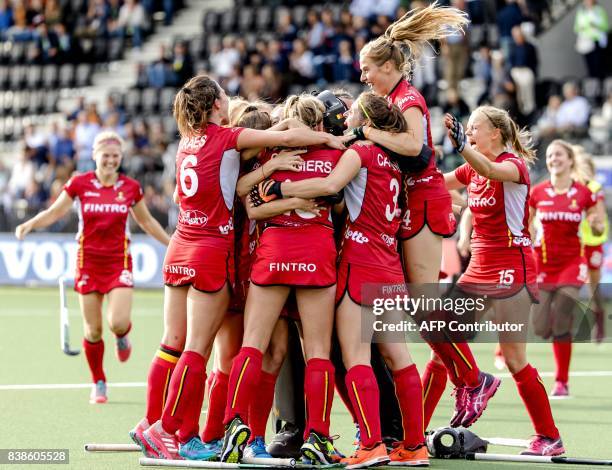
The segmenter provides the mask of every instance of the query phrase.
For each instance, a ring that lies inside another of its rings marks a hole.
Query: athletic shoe
[[[117,358],[120,362],[125,362],[129,359],[132,349],[131,342],[130,342],[127,334],[121,337],[116,337],[115,351]]]
[[[253,439],[246,447],[244,451],[244,457],[253,458],[273,458],[266,450],[266,445],[263,437],[259,436]]]
[[[223,439],[218,439],[211,441],[207,442],[203,442],[204,446],[206,446],[210,451],[215,453],[218,459],[220,455],[223,447]]]
[[[593,336],[596,343],[598,344],[602,343],[606,336],[605,333],[605,311],[595,311],[594,314],[595,320]]]
[[[355,437],[353,444],[356,452],[357,451],[361,448],[361,437],[360,428],[358,423],[355,423],[356,428],[356,432]]]
[[[382,441],[385,445],[388,453],[392,452],[399,444],[400,446],[400,442],[396,437],[390,436],[382,436]]]
[[[153,458],[159,458],[158,454],[148,443],[144,437],[143,433],[150,427],[150,424],[145,416],[129,433],[130,437],[136,444],[140,446],[141,450],[146,457]]]
[[[453,390],[452,394],[455,398],[455,407],[453,416],[451,417],[450,424],[451,427],[457,427],[461,426],[462,421],[466,411],[465,408],[466,399],[467,397],[466,388],[462,386],[463,387],[457,387]]]
[[[569,391],[568,382],[556,381],[553,390],[550,395],[550,398],[554,398],[558,399],[565,398],[569,398]]]
[[[274,458],[300,458],[300,448],[304,441],[302,437],[303,432],[297,427],[291,423],[286,422],[279,432],[273,437],[266,450]]]
[[[196,436],[190,439],[187,443],[179,445],[179,455],[188,460],[211,461],[217,459],[217,454],[209,449],[201,440],[200,438]]]
[[[399,444],[389,455],[390,461],[388,465],[393,466],[427,467],[430,465],[429,460],[429,454],[425,445],[420,445],[413,449],[407,448],[402,444]]]
[[[101,404],[106,403],[108,399],[107,396],[107,385],[103,380],[99,380],[94,384],[92,386],[89,403],[92,404]]]
[[[463,418],[462,426],[468,428],[478,420],[486,408],[490,398],[494,396],[501,382],[500,379],[492,375],[481,371],[479,377],[481,382],[478,386],[470,388],[465,386],[465,392],[466,396],[465,407],[466,411]]]
[[[161,459],[176,460],[180,460],[184,459],[179,455],[179,443],[175,435],[167,432],[163,429],[161,420],[158,420],[142,434],[145,439]]]
[[[244,423],[237,415],[229,424],[226,428],[222,451],[221,450],[220,459],[222,462],[235,463],[239,463],[243,455],[244,448],[250,436],[251,432],[248,426]]]
[[[542,456],[556,456],[564,454],[565,452],[561,438],[555,439],[540,435],[536,435],[530,442],[529,447],[525,450],[521,452],[521,455]]]
[[[339,463],[341,459],[339,454],[334,447],[333,442],[330,438],[322,435],[314,431],[311,431],[307,439],[301,447],[300,451],[303,457],[309,459],[318,465],[319,464],[327,465]]]
[[[387,453],[386,446],[381,442],[369,449],[361,446],[352,456],[341,459],[340,463],[344,464],[347,469],[367,468],[387,464],[389,461],[389,457]]]

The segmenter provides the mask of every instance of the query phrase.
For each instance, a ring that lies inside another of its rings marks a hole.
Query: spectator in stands
[[[497,14],[497,22],[499,34],[499,44],[505,59],[508,60],[513,42],[512,35],[512,28],[522,23],[524,19],[523,14],[516,0],[505,0],[506,4]]]
[[[102,131],[108,131],[115,132],[123,138],[127,137],[126,136],[125,129],[124,125],[121,124],[120,119],[120,114],[117,112],[111,112],[113,113],[108,113],[103,121]]]
[[[49,162],[47,146],[47,138],[44,132],[39,128],[30,123],[24,127],[23,134],[25,144],[31,151],[31,160],[37,169],[41,167]]]
[[[359,17],[363,18],[368,19],[375,14],[374,6],[376,2],[369,0],[352,0],[349,9],[350,13],[355,17]]]
[[[61,125],[57,122],[52,123],[52,129],[49,138],[49,151],[52,158],[56,163],[57,166],[63,166],[69,168],[69,174],[74,168],[74,163],[75,151],[73,141],[70,134],[70,128],[67,124]]]
[[[488,96],[485,97],[484,102],[506,110],[513,116],[517,116],[516,92],[516,88],[508,69],[507,69],[504,57],[501,51],[495,51],[492,55],[492,78]]]
[[[279,41],[274,39],[269,41],[267,49],[266,62],[273,65],[278,72],[282,74],[286,73],[288,69],[288,60],[287,55],[283,53],[282,48],[282,43]]]
[[[167,52],[167,46],[162,43],[159,46],[159,51],[158,58],[147,66],[147,71],[148,85],[155,88],[162,88],[173,82],[173,78],[170,65],[170,61]]]
[[[588,101],[585,97],[578,95],[578,87],[576,83],[572,82],[566,82],[563,86],[563,94],[564,100],[560,106],[557,116],[557,132],[564,137],[581,137],[586,135],[588,130],[590,111],[590,106]]]
[[[8,184],[8,192],[10,197],[14,200],[23,198],[27,186],[34,178],[36,170],[35,166],[32,161],[34,151],[27,146],[23,141],[21,147],[21,151],[17,160],[13,164],[13,166]]]
[[[354,36],[362,36],[368,39],[373,36],[372,35],[366,18],[359,16],[354,16],[352,25],[353,25]]]
[[[275,103],[281,101],[283,97],[283,84],[281,76],[277,69],[272,64],[268,63],[262,69],[262,76],[264,80],[264,86],[262,92],[262,96],[272,103]]]
[[[238,64],[236,64],[233,69],[231,76],[226,79],[225,83],[225,87],[227,90],[229,96],[239,96],[243,78],[242,75],[242,67]]]
[[[234,46],[234,39],[230,36],[225,36],[222,41],[222,48],[210,55],[209,60],[213,71],[219,78],[228,78],[232,73],[234,66],[238,64],[240,58],[238,52]]]
[[[76,63],[80,63],[80,48],[73,38],[67,31],[66,26],[62,23],[56,23],[54,27],[54,32],[57,38],[57,48],[56,63],[60,64],[72,62]]]
[[[92,157],[92,150],[95,137],[100,131],[101,127],[96,115],[90,111],[80,111],[77,116],[77,123],[75,127],[75,133],[74,142],[76,154],[76,170],[80,173],[95,170],[95,163]]]
[[[59,42],[55,33],[49,30],[44,20],[40,20],[36,27],[36,43],[31,57],[30,58],[31,63],[42,64],[57,63]]]
[[[188,50],[185,42],[180,41],[175,44],[173,52],[172,62],[171,66],[173,75],[173,79],[172,83],[177,87],[180,87],[189,79],[194,76],[194,67],[192,58]]]
[[[446,102],[443,108],[443,113],[449,113],[457,117],[461,121],[469,117],[470,112],[470,108],[460,96],[458,90],[453,88],[447,89],[446,98]]]
[[[107,27],[109,12],[109,8],[105,0],[92,0],[88,5],[86,16],[77,18],[77,26],[75,30],[75,35],[78,37],[85,37],[92,38],[106,35],[109,31]]]
[[[5,35],[8,30],[13,24],[13,12],[8,0],[0,0],[0,40],[5,40]]]
[[[447,83],[448,88],[457,89],[459,85],[460,80],[464,77],[469,58],[469,45],[466,35],[460,32],[456,32],[445,39],[442,43],[441,55],[445,58],[444,77]],[[452,0],[451,5],[460,10],[465,11],[465,0]]]
[[[132,44],[134,48],[141,49],[142,45],[144,31],[146,30],[148,21],[146,13],[142,5],[136,0],[126,0],[119,10],[119,17],[117,21],[118,30],[123,38],[130,35],[132,38]]]
[[[557,117],[562,101],[560,96],[556,95],[550,95],[547,105],[537,122],[537,126],[539,134],[542,138],[551,138],[556,135]]]
[[[578,8],[575,19],[574,30],[577,34],[576,47],[577,52],[584,56],[588,71],[588,76],[603,80],[606,72],[606,51],[609,27],[607,14],[605,8],[597,4],[597,0],[584,0],[582,5]]]
[[[290,51],[293,43],[297,36],[297,29],[292,20],[290,12],[287,10],[281,10],[278,21],[277,32],[279,35],[282,43],[282,47],[285,52]]]
[[[262,97],[265,84],[265,80],[257,71],[256,66],[249,64],[244,67],[243,72],[243,79],[241,84],[240,95],[250,101],[254,101]]]
[[[12,9],[13,17],[13,25],[6,31],[6,37],[11,40],[16,42],[23,41],[30,41],[33,36],[30,24],[28,21],[26,8],[24,1],[19,1],[14,4]]]
[[[395,19],[396,11],[399,5],[399,0],[378,0],[373,3],[373,13],[378,16],[381,15],[386,17]]]
[[[63,21],[63,17],[61,5],[59,4],[58,0],[46,0],[44,10],[44,19],[46,24],[50,28]]]
[[[485,42],[479,48],[479,50],[475,58],[473,69],[474,77],[480,80],[485,85],[485,89],[476,103],[479,105],[488,97],[492,79],[492,66],[491,51],[489,47]]]
[[[342,40],[338,45],[338,55],[334,62],[333,71],[333,80],[336,82],[340,82],[355,81],[354,55],[350,41],[346,40]]]
[[[538,62],[538,58],[536,48],[526,40],[520,25],[512,28],[512,33],[513,43],[511,49],[509,60],[510,71],[512,78],[516,85],[517,99],[519,110],[523,116],[528,116],[535,110],[536,104],[535,90]]]
[[[297,39],[293,41],[293,51],[289,58],[290,69],[293,74],[294,80],[292,82],[306,85],[312,82],[315,77],[314,60],[313,53],[307,49],[305,41],[302,39]]]
[[[238,53],[239,59],[239,63],[243,66],[247,64],[249,55],[249,49],[246,40],[242,37],[240,37],[235,40],[234,47]]]
[[[324,26],[320,19],[318,12],[312,8],[307,14],[307,32],[306,39],[308,48],[313,54],[318,55],[322,53],[322,47],[324,43]]]

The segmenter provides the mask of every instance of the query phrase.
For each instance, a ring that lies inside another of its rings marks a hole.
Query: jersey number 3
[[[197,174],[193,168],[193,167],[197,165],[197,157],[194,155],[187,155],[181,163],[179,174],[179,178],[182,191],[186,197],[191,197],[196,194],[198,187],[198,179]],[[187,179],[189,179],[189,187],[187,184]]]
[[[401,211],[398,207],[398,200],[400,189],[400,185],[397,179],[394,178],[390,180],[389,189],[394,192],[392,201],[393,203],[393,209],[391,209],[391,206],[387,204],[385,212],[386,218],[390,223],[396,216],[401,215]]]

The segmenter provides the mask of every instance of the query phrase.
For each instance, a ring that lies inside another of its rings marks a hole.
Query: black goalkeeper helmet
[[[342,135],[345,130],[346,113],[348,109],[345,103],[329,90],[325,90],[313,95],[325,105],[325,111],[323,119],[323,124],[326,132],[338,136]]]

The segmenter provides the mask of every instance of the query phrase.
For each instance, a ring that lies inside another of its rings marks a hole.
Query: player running
[[[464,292],[470,295],[488,295],[485,306],[494,308],[497,322],[509,321],[527,326],[531,303],[537,299],[536,268],[528,229],[530,180],[527,165],[535,159],[535,152],[523,141],[529,135],[521,131],[505,111],[485,105],[476,109],[470,116],[467,134],[458,120],[447,113],[444,121],[456,149],[467,162],[455,170],[444,175],[447,187],[451,189],[467,188],[469,206],[473,217],[472,254],[467,270],[458,281],[458,294]],[[546,391],[538,372],[527,362],[525,338],[512,333],[501,332],[499,339],[507,367],[512,374],[537,434],[523,455],[559,455],[565,452],[559,433],[555,425]],[[473,401],[480,398],[469,396],[466,405],[468,413],[472,412]]]
[[[468,23],[466,15],[458,9],[439,7],[435,2],[426,8],[412,10],[391,25],[383,36],[365,45],[360,53],[361,81],[369,85],[374,93],[385,97],[400,108],[408,125],[406,132],[395,134],[368,126],[363,127],[363,136],[375,143],[406,157],[403,163],[408,171],[404,173],[400,204],[402,211],[402,221],[398,237],[402,241],[401,248],[406,276],[413,289],[428,290],[421,293],[427,297],[437,296],[437,286],[442,257],[442,239],[455,233],[456,224],[452,209],[452,199],[444,184],[443,174],[437,169],[434,154],[426,148],[433,149],[429,111],[423,97],[408,81],[414,64],[430,41],[439,40],[463,29]],[[451,420],[451,426],[470,426],[483,412],[500,383],[490,375],[480,371],[467,343],[463,342],[429,342],[435,354],[425,370],[422,384],[427,384],[425,399],[425,424],[427,425],[446,386],[447,372],[455,386],[455,412]],[[467,395],[483,398],[472,402],[478,403],[475,414],[463,408]]]
[[[396,236],[399,228],[401,211],[398,202],[400,190],[401,172],[397,164],[379,147],[368,141],[354,143],[345,153],[329,176],[296,182],[282,182],[278,188],[277,196],[297,196],[305,198],[332,195],[343,190],[349,217],[344,233],[338,269],[338,284],[336,292],[336,327],[346,370],[345,382],[353,413],[359,425],[361,442],[354,455],[342,460],[349,468],[363,468],[380,465],[390,461],[390,465],[425,466],[429,464],[427,449],[424,445],[422,390],[419,374],[404,343],[394,342],[378,343],[381,354],[392,371],[396,394],[400,405],[403,430],[403,439],[389,455],[382,440],[379,407],[379,388],[371,363],[371,350],[369,341],[364,341],[364,334],[372,335],[373,329],[363,332],[357,319],[361,318],[361,306],[372,306],[372,293],[364,293],[363,285],[376,284],[405,290],[403,270],[397,248]],[[370,92],[365,92],[354,102],[349,112],[347,123],[350,128],[366,125],[393,133],[406,132],[406,122],[399,108]]]
[[[535,239],[535,249],[537,256],[538,280],[542,298],[540,303],[534,311],[534,325],[536,334],[544,338],[552,337],[553,349],[556,367],[555,385],[550,397],[569,397],[568,382],[572,348],[572,318],[580,288],[587,279],[587,262],[579,234],[579,228],[585,212],[587,222],[593,234],[600,235],[604,232],[604,222],[603,205],[598,205],[596,195],[585,186],[572,178],[572,172],[576,170],[576,159],[573,148],[569,143],[559,139],[553,141],[546,149],[546,162],[550,175],[550,180],[540,183],[533,188],[529,201],[530,211],[530,223],[535,217],[538,229]]]
[[[107,317],[110,328],[116,338],[115,351],[120,362],[128,361],[132,348],[128,335],[131,329],[131,311],[133,290],[132,261],[129,249],[130,237],[128,218],[129,213],[144,231],[165,245],[169,243],[169,236],[151,215],[142,199],[142,189],[137,181],[119,172],[124,144],[122,138],[114,132],[102,132],[96,136],[93,146],[93,157],[96,166],[96,170],[73,176],[50,207],[16,228],[16,237],[21,240],[32,230],[47,227],[63,217],[75,203],[79,219],[77,263],[75,277],[75,286],[84,322],[83,346],[93,382],[90,403],[107,403],[106,377],[103,366],[104,344],[102,337],[102,307],[105,295],[108,302]]]
[[[604,232],[598,236],[593,233],[587,220],[583,220],[580,227],[581,239],[584,245],[585,255],[587,261],[589,282],[589,288],[594,306],[595,321],[594,328],[594,338],[597,343],[601,343],[605,338],[605,317],[604,302],[599,287],[601,276],[601,268],[604,256],[603,245],[608,240],[609,230],[609,223],[605,207],[605,195],[601,184],[595,178],[595,165],[592,157],[584,151],[583,147],[573,146],[576,159],[576,168],[575,175],[576,179],[586,186],[596,195],[597,203],[603,213]]]
[[[268,346],[274,327],[292,288],[294,287],[302,326],[306,363],[304,392],[306,396],[308,421],[301,451],[306,458],[326,464],[332,463],[337,457],[329,435],[330,416],[334,390],[334,368],[329,360],[336,279],[336,253],[330,216],[330,203],[321,205],[320,214],[295,210],[266,220],[253,261],[245,312],[244,338],[242,348],[234,360],[230,374],[228,399],[225,416],[226,431],[221,460],[225,462],[238,462],[242,457],[244,444],[252,431],[245,423],[262,369],[262,355]],[[301,172],[277,171],[265,185],[287,180],[299,180],[329,174],[341,155],[340,151],[321,146],[311,147],[302,156]],[[285,107],[285,117],[295,117],[311,129],[321,130],[325,107],[320,101],[309,95],[288,97]],[[260,218],[250,214],[250,218]]]
[[[338,139],[328,134],[301,129],[280,132],[220,127],[228,118],[228,98],[220,86],[204,74],[193,78],[180,89],[175,98],[174,113],[182,137],[177,155],[177,192],[180,209],[178,224],[169,246],[163,268],[166,287],[164,301],[164,334],[161,347],[152,363],[148,379],[147,414],[130,434],[146,454],[168,459],[184,458],[208,460],[216,455],[204,446],[197,434],[206,378],[206,366],[216,334],[227,310],[234,274],[233,250],[234,236],[232,211],[240,163],[240,149],[272,146],[296,146],[326,144],[342,147]]]

